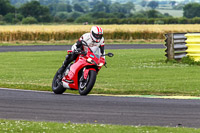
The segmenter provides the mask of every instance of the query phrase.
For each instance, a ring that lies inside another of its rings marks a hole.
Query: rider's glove
[[[79,54],[83,51],[79,48],[75,48],[77,49],[74,49],[74,52],[78,54]]]
[[[72,47],[72,51],[76,51],[77,48],[76,45],[73,45]]]

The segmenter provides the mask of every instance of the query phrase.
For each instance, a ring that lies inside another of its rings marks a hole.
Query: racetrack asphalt
[[[56,95],[51,92],[43,92],[27,91],[10,89],[6,89],[0,88],[0,118],[3,119],[29,120],[40,121],[49,121],[66,122],[70,121],[73,123],[95,123],[110,124],[150,126],[169,126],[174,127],[179,126],[200,128],[200,100],[190,100],[170,99],[150,98],[124,97],[102,96],[95,96],[91,95],[87,96],[83,96],[67,94],[61,95]],[[72,47],[68,45],[58,45],[54,46],[51,45],[47,46],[0,46],[0,52],[19,51],[47,51],[66,50]],[[156,48],[164,48],[164,46],[158,44],[154,45],[140,44],[136,44],[132,45],[106,45],[106,49],[133,49]]]
[[[71,49],[71,45],[35,45],[33,46],[0,46],[0,52],[6,52],[23,51],[58,51],[67,50]],[[163,44],[125,44],[121,45],[115,44],[116,45],[112,44],[107,44],[109,45],[105,45],[105,49],[156,49],[165,48]]]
[[[0,118],[5,119],[25,120],[44,121],[70,122],[75,123],[90,123],[113,124],[128,125],[145,126],[163,126],[178,127],[176,126],[185,127],[191,127],[200,128],[200,100],[189,100],[167,99],[142,98],[132,97],[124,97],[102,96],[92,96],[94,95],[82,96],[69,94],[57,95],[52,92],[39,92],[18,90],[6,89],[0,88]]]

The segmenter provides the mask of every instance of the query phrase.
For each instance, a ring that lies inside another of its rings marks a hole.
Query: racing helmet
[[[103,29],[101,27],[97,26],[93,26],[91,29],[91,30],[90,34],[92,39],[94,40],[92,41],[99,43],[101,40],[103,36]]]

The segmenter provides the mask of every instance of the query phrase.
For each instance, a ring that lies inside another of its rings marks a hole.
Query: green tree
[[[135,7],[133,3],[132,2],[128,2],[122,5],[122,11],[120,12],[130,14],[131,12],[131,10],[135,10]]]
[[[95,13],[91,13],[90,16],[90,17],[95,19],[104,18],[115,18],[116,16],[112,13],[98,12],[93,12]]]
[[[83,13],[77,12],[72,12],[70,13],[69,14],[69,18],[73,18],[76,19],[81,16],[83,15]]]
[[[73,0],[72,3],[72,5],[77,4],[79,4],[83,2],[87,2],[88,4],[88,0]]]
[[[138,11],[140,12],[135,12],[135,13],[130,15],[129,17],[136,18],[147,18],[146,12],[144,11]]]
[[[0,22],[4,20],[4,18],[1,14],[0,17]]]
[[[183,12],[184,16],[184,17],[191,18],[196,17],[200,17],[200,12],[199,14],[200,10],[200,4],[198,3],[190,3],[186,5],[183,7],[184,14]]]
[[[7,23],[12,23],[14,18],[15,18],[15,14],[13,13],[9,13],[4,16],[4,21],[9,22]]]
[[[131,10],[134,10],[135,8],[133,3],[132,2],[124,3],[126,4],[121,4],[117,2],[115,3],[113,3],[110,7],[110,12],[113,13],[119,13],[130,14]]]
[[[92,8],[97,4],[101,2],[98,0],[93,0],[89,2],[89,6]]]
[[[72,12],[72,6],[68,4],[66,6],[66,11],[68,12]]]
[[[150,11],[146,11],[147,17],[150,18],[162,18],[169,17],[167,18],[171,17],[173,16],[171,16],[167,13],[163,14],[160,12],[156,10],[148,10]]]
[[[79,12],[83,12],[84,13],[85,12],[82,6],[78,4],[74,4],[74,7],[73,7],[75,11]]]
[[[51,18],[49,10],[49,8],[45,6],[39,5],[41,4],[37,1],[33,1],[29,2],[25,4],[19,8],[20,13],[25,17],[30,17],[30,16],[35,18],[38,20],[36,21],[43,22],[50,22]]]
[[[149,2],[147,6],[153,8],[151,9],[156,9],[154,8],[158,7],[159,3],[156,1],[153,1]]]
[[[73,4],[73,7],[74,5],[76,9],[74,9],[75,11],[82,12],[88,12],[89,10],[90,4],[88,0],[72,0],[72,6]],[[78,7],[76,4],[80,5],[81,7],[79,10]],[[77,6],[75,6],[75,5],[76,5]]]
[[[116,2],[117,3],[113,3],[110,7],[110,11],[111,13],[115,13],[120,12],[121,8],[122,7],[120,3]]]
[[[147,5],[147,1],[146,0],[142,0],[140,3],[141,6],[144,7]]]
[[[57,3],[66,4],[70,4],[70,0],[37,0],[39,1],[41,5],[47,5],[45,6],[52,4],[59,4]]]
[[[74,21],[77,23],[85,23],[86,22],[91,23],[92,19],[92,18],[86,15],[82,16],[81,16]]]
[[[164,14],[164,15],[158,11],[156,10],[150,10],[146,11],[143,11],[137,12],[132,15],[130,15],[130,17],[135,18],[159,18],[172,17],[168,14]]]
[[[3,16],[7,14],[8,13],[10,13],[15,12],[15,8],[11,5],[9,0],[0,0],[0,15],[4,15]]]
[[[37,24],[38,22],[36,18],[32,17],[26,17],[28,18],[24,18],[22,21],[22,24]]]
[[[15,5],[19,3],[22,4],[26,3],[28,0],[10,0],[10,3],[13,5]]]
[[[56,11],[61,12],[72,12],[72,6],[71,5],[59,3],[60,4],[56,4]]]
[[[148,13],[147,14],[148,18],[159,18],[161,14],[159,14],[161,13],[155,10],[150,10],[146,12]]]
[[[90,11],[95,12],[107,12],[108,13],[109,12],[109,8],[108,5],[107,5],[102,2],[97,4],[96,4],[92,10]]]
[[[49,10],[52,15],[55,15],[57,11],[57,4],[49,4],[48,6]]]
[[[56,17],[60,19],[61,20],[65,20],[69,18],[69,13],[65,12],[57,12],[55,16]]]
[[[107,5],[110,5],[112,3],[111,0],[102,0],[103,3]]]
[[[23,16],[21,14],[9,13],[4,16],[4,21],[8,22],[9,23],[15,23],[20,22],[23,18]]]

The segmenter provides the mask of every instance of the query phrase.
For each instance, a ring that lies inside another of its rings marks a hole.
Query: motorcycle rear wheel
[[[59,74],[57,71],[53,79],[52,84],[52,89],[55,94],[63,94],[65,92],[66,88],[63,87],[62,82],[62,74]]]
[[[96,71],[90,70],[88,75],[87,79],[84,80],[80,78],[83,78],[83,73],[79,79],[79,94],[82,95],[87,95],[92,89],[95,83],[96,79],[96,75],[97,75]]]

